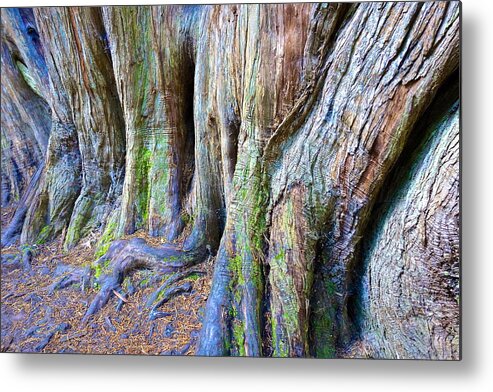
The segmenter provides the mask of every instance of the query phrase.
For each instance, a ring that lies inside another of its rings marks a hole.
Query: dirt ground
[[[63,252],[60,240],[28,248],[34,255],[29,267],[10,268],[2,261],[1,290],[1,351],[16,352],[118,354],[169,355],[194,355],[204,309],[209,291],[212,272],[212,259],[196,267],[205,275],[194,274],[179,283],[189,281],[193,284],[191,292],[174,297],[158,309],[167,316],[150,321],[146,300],[163,282],[166,276],[156,277],[153,272],[143,270],[134,272],[125,283],[126,303],[114,295],[103,310],[84,323],[80,322],[97,291],[97,287],[84,288],[79,285],[53,291],[50,287],[73,269],[83,266],[90,266],[94,259],[94,242],[89,239],[67,253]],[[26,248],[15,246],[1,249],[2,255],[26,252]],[[2,227],[8,220],[10,211],[2,211]],[[134,236],[144,236],[138,233]]]

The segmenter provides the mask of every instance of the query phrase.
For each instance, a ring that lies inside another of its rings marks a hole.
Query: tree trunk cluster
[[[434,1],[421,3],[408,2],[191,6],[53,7],[30,9],[2,9],[2,207],[17,203],[16,215],[2,237],[2,244],[46,242],[61,235],[67,252],[89,234],[99,233],[94,259],[109,270],[100,293],[88,312],[93,314],[134,268],[150,268],[159,272],[184,269],[215,255],[214,273],[198,348],[199,355],[271,356],[284,357],[459,358],[459,121],[460,3]],[[119,240],[139,230],[167,241],[155,249],[141,240]]]

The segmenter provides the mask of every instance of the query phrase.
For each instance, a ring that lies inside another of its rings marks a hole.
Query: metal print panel
[[[393,359],[460,360],[460,185],[460,2],[450,1],[408,2],[322,3],[9,8],[1,9],[1,204],[2,208],[1,305],[1,348],[5,352]]]

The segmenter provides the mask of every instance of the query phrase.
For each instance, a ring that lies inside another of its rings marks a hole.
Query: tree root
[[[85,268],[73,270],[69,275],[64,276],[59,280],[53,284],[49,286],[48,289],[51,295],[55,290],[60,290],[71,286],[77,284],[81,283],[82,290],[90,286],[91,276],[91,270],[89,266]]]
[[[104,320],[105,320],[105,324],[112,333],[113,331],[113,333],[117,331],[116,327],[112,324],[111,320],[107,315]]]
[[[192,345],[192,342],[189,342],[185,344],[185,345],[178,349],[173,349],[162,353],[159,355],[166,356],[182,356],[186,354],[189,350]]]
[[[28,209],[28,206],[32,204],[37,192],[42,172],[44,167],[44,163],[40,165],[31,179],[27,189],[21,199],[8,226],[6,228],[2,233],[0,237],[0,243],[2,247],[13,245],[20,237]]]
[[[153,305],[159,297],[164,298],[168,297],[172,293],[169,293],[169,289],[165,293],[165,289],[169,287],[175,283],[190,276],[195,274],[200,275],[204,275],[204,272],[199,270],[187,270],[185,271],[177,272],[169,277],[154,293],[150,295],[146,303],[147,308],[154,307]]]
[[[1,263],[2,269],[6,272],[10,272],[22,268],[21,259],[21,255],[19,254],[2,254],[1,257]]]
[[[66,331],[71,327],[68,323],[61,323],[50,331],[45,337],[34,349],[35,352],[39,352],[43,350],[57,332],[61,332],[62,333]]]
[[[188,282],[178,285],[176,283],[192,275],[204,275],[203,271],[190,268],[205,259],[206,252],[201,248],[185,252],[175,245],[164,245],[160,247],[150,247],[145,240],[138,238],[127,240],[118,240],[113,242],[106,253],[94,263],[92,267],[74,270],[49,287],[50,291],[63,289],[75,284],[81,284],[83,288],[93,284],[99,285],[100,289],[90,304],[82,320],[84,324],[89,318],[100,311],[114,295],[119,299],[117,310],[121,309],[127,299],[122,287],[123,279],[136,270],[143,269],[154,270],[158,277],[170,275],[158,289],[149,296],[145,306],[150,309],[149,319],[153,320],[168,315],[163,312],[159,312],[158,308],[175,296],[190,292],[192,288],[192,283]],[[132,286],[129,295],[136,291]]]
[[[31,264],[34,254],[31,249],[26,247],[27,248],[21,248],[21,252],[17,253],[9,254],[1,254],[1,266],[4,271],[8,272],[16,270],[21,269],[25,272],[31,272]]]
[[[188,293],[192,290],[192,285],[189,281],[182,284],[177,286],[175,286],[170,288],[165,291],[162,298],[153,306],[150,312],[149,319],[153,320],[159,317],[155,317],[163,313],[158,311],[158,308],[167,302],[174,297],[180,294],[184,293]]]

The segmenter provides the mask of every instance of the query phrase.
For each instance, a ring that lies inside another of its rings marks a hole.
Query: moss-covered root
[[[151,294],[148,298],[146,305],[147,308],[151,309],[149,317],[151,318],[156,318],[157,311],[158,307],[169,300],[173,296],[177,294],[177,290],[186,290],[186,288],[182,286],[173,286],[178,282],[186,278],[198,277],[204,275],[204,271],[193,269],[186,269],[188,270],[180,271],[174,273],[165,280],[160,287]]]
[[[207,356],[250,356],[257,357],[262,355],[262,345],[260,321],[261,317],[260,297],[263,286],[263,279],[258,260],[254,258],[252,254],[246,246],[239,247],[233,252],[226,250],[234,243],[240,243],[236,235],[231,234],[230,240],[225,240],[218,252],[214,268],[213,283],[207,303],[197,354]]]
[[[85,321],[104,307],[111,297],[119,291],[124,278],[137,269],[150,269],[159,274],[168,274],[183,270],[193,266],[205,259],[206,254],[201,248],[186,252],[173,245],[165,245],[161,247],[150,247],[144,239],[135,238],[130,240],[117,240],[110,245],[107,252],[95,262],[93,270],[97,283],[101,289],[91,303],[83,319]],[[185,272],[178,272],[173,282],[173,276],[166,286],[159,289],[155,298],[148,301],[152,304],[158,299],[161,292],[181,278],[187,276]]]
[[[324,266],[318,263],[314,276],[314,280],[310,302],[311,311],[310,315],[309,336],[310,356],[317,358],[335,358],[337,353],[337,345],[338,331],[341,329],[339,325],[341,319],[338,315],[338,308],[337,303],[333,298],[338,296],[337,287],[335,283],[330,279],[330,271]]]

